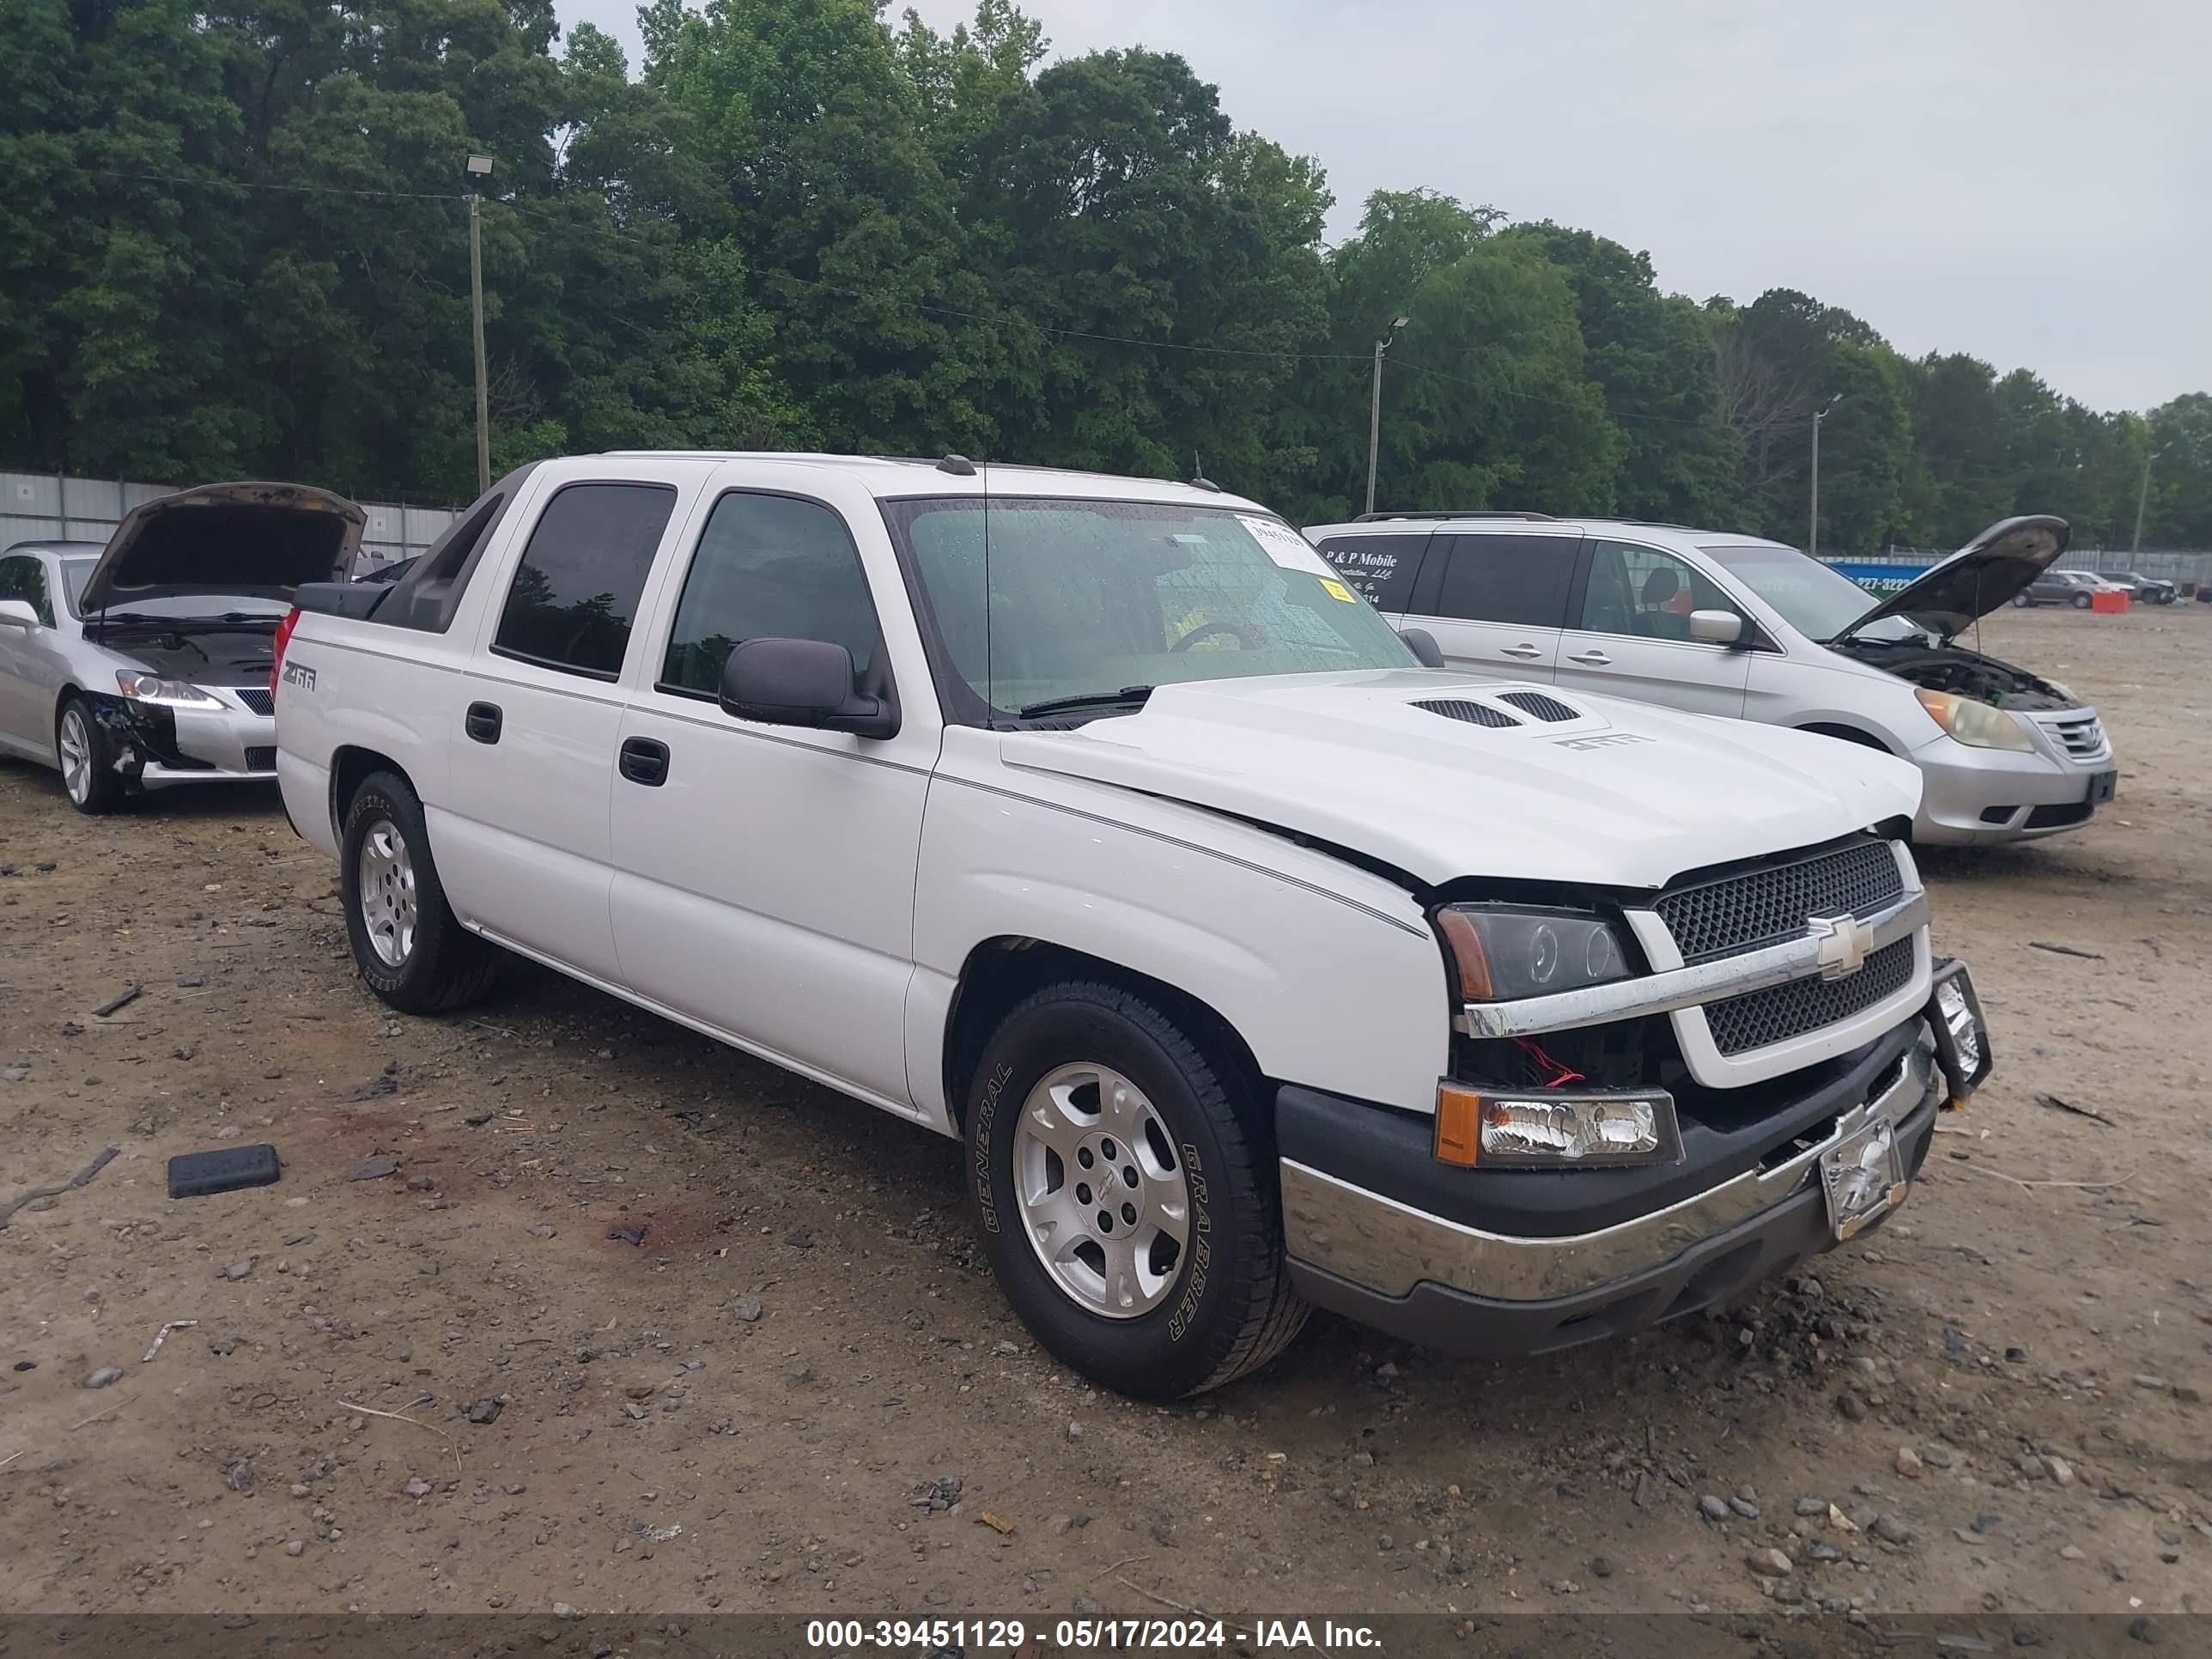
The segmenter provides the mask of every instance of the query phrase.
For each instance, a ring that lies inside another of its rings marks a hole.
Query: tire
[[[1071,1368],[1123,1395],[1163,1401],[1201,1393],[1258,1368],[1277,1356],[1301,1328],[1309,1310],[1288,1278],[1272,1139],[1239,1072],[1145,997],[1109,982],[1078,980],[1041,988],[1007,1013],[985,1046],[969,1091],[966,1128],[972,1194],[987,1256],[1006,1298],[1043,1347]],[[1087,1168],[1048,1149],[1042,1125],[1048,1119],[1076,1158],[1094,1158]],[[1109,1243],[1136,1265],[1109,1281]],[[1073,1197],[1025,1207],[1022,1191]],[[1059,1268],[1044,1259],[1055,1241],[1071,1241]],[[1172,1239],[1176,1192],[1182,1195],[1181,1241]],[[1030,1217],[1058,1212],[1058,1225],[1033,1229]],[[1056,1089],[1067,1109],[1049,1109]]]
[[[2024,592],[2014,597],[2011,602],[2014,608],[2033,608],[2034,601]]]
[[[368,776],[348,804],[341,836],[342,889],[351,951],[362,979],[382,1001],[404,1012],[424,1014],[458,1009],[481,1000],[496,977],[499,958],[494,947],[461,927],[446,900],[431,853],[421,803],[410,785],[395,773],[380,771]]]
[[[124,801],[127,787],[113,768],[113,748],[85,697],[74,694],[64,700],[56,717],[56,757],[65,793],[76,811],[90,817],[112,813]]]
[[[2093,597],[2086,592],[2075,595],[2071,601],[2073,607],[2079,610],[2089,610],[2093,605]]]

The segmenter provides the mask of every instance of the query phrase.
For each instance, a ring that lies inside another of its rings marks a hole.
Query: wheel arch
[[[330,767],[330,818],[334,838],[343,840],[345,811],[365,781],[378,771],[390,771],[398,776],[420,796],[420,792],[404,766],[386,753],[362,744],[340,744],[332,753]]]
[[[1266,1101],[1267,1079],[1248,1042],[1231,1021],[1203,999],[1164,980],[1073,947],[1031,936],[1004,934],[984,939],[971,949],[962,965],[945,1021],[940,1061],[946,1107],[955,1131],[964,1134],[968,1085],[995,1024],[1023,998],[1047,984],[1078,979],[1109,982],[1146,998],[1186,1028],[1192,1038],[1234,1071],[1255,1103]]]
[[[1863,727],[1839,721],[1810,721],[1794,729],[1851,743],[1894,755],[1901,752],[1887,740]]]

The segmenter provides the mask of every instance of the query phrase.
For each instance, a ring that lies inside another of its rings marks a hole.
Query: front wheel
[[[368,776],[348,805],[341,841],[342,886],[349,941],[361,977],[383,1001],[405,1012],[428,1013],[459,1008],[481,999],[495,976],[498,959],[494,947],[463,928],[447,902],[431,853],[421,802],[405,780],[389,771]]]
[[[125,785],[114,768],[114,748],[82,696],[72,696],[62,705],[56,724],[56,755],[65,792],[74,808],[88,817],[112,813],[124,801]]]
[[[966,1129],[973,1194],[988,1260],[1008,1300],[1045,1348],[1070,1367],[1126,1395],[1169,1401],[1213,1389],[1273,1359],[1301,1328],[1308,1310],[1289,1282],[1271,1141],[1239,1072],[1145,997],[1109,983],[1080,981],[1048,986],[1015,1006],[988,1041],[969,1091]]]

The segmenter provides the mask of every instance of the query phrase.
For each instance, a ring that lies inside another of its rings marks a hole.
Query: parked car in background
[[[2130,592],[2132,603],[2164,605],[2174,603],[2178,594],[2178,586],[2171,581],[2149,577],[2133,572],[2100,572],[2095,574],[2107,584],[2124,588]]]
[[[1433,635],[1449,665],[1822,733],[1911,759],[1926,783],[1912,834],[1921,842],[1973,844],[2055,834],[2085,824],[2115,790],[2115,760],[2096,712],[2061,685],[1956,643],[1968,625],[2034,581],[2066,548],[2067,525],[2051,517],[2007,520],[1892,596],[1877,599],[1832,568],[1782,544],[1673,526],[1508,514],[1381,514],[1307,531],[1326,558],[1400,625]]]
[[[2041,605],[2065,605],[2081,610],[2091,609],[2095,592],[2114,586],[2094,572],[2070,570],[2048,570],[2012,597],[2012,604],[2019,609]]]
[[[1279,1352],[1315,1303],[1428,1344],[1502,1356],[1609,1338],[1711,1304],[1884,1220],[1927,1158],[1936,1113],[1979,1083],[1990,1058],[1964,969],[1930,957],[1924,887],[1902,842],[1921,779],[1897,759],[1801,735],[1423,665],[1433,643],[1399,635],[1279,518],[1215,488],[1037,469],[791,454],[626,453],[548,460],[501,481],[399,582],[303,587],[278,672],[279,774],[291,819],[337,866],[355,963],[375,995],[410,1013],[453,1008],[485,991],[503,946],[946,1135],[958,1136],[981,1249],[1013,1308],[1060,1362],[1126,1393],[1169,1399],[1228,1382]]]
[[[330,580],[349,567],[366,517],[357,505],[325,491],[291,483],[216,484],[166,495],[131,510],[107,543],[33,542],[0,553],[0,750],[58,768],[71,804],[87,814],[110,811],[129,793],[184,782],[274,781],[276,746],[271,677],[275,639],[300,582]]]

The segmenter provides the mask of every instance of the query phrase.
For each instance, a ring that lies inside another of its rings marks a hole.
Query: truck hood
[[[1391,670],[1221,680],[1161,686],[1137,714],[1096,720],[1072,732],[1025,732],[1003,735],[1000,757],[1011,767],[1081,779],[1194,805],[1345,848],[1433,885],[1470,875],[1613,888],[1657,889],[1686,871],[1815,844],[1917,811],[1922,780],[1911,764],[1867,747],[1753,723],[1710,719],[1524,684],[1440,672]]]
[[[302,582],[343,580],[367,524],[363,508],[335,493],[306,485],[274,483],[234,483],[201,486],[157,498],[131,509],[110,538],[80,597],[80,609],[88,616],[151,599],[203,593],[241,595],[286,601]]]
[[[1827,642],[1840,643],[1876,620],[1899,615],[1948,643],[1978,618],[2005,605],[2039,578],[2067,549],[2071,530],[2064,520],[2040,515],[2014,517],[1990,526],[1959,551],[1875,605]]]

